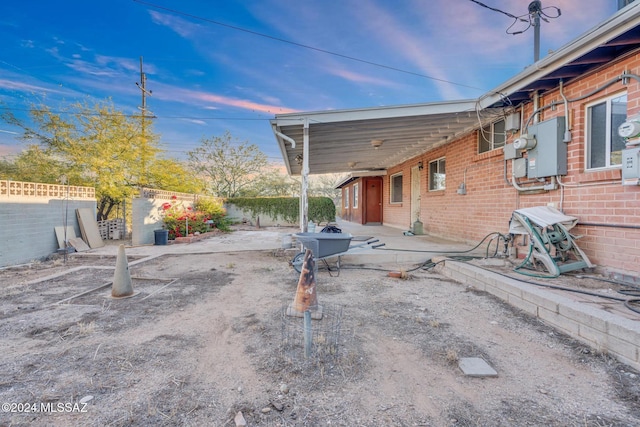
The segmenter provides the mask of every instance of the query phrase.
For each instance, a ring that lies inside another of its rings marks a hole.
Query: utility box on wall
[[[640,147],[636,147],[622,150],[622,185],[640,185]]]
[[[528,163],[527,177],[530,179],[541,178],[567,174],[567,144],[563,141],[565,130],[565,121],[564,117],[558,117],[546,121],[530,125],[527,130],[527,134],[535,138],[536,142],[535,146],[527,151]]]

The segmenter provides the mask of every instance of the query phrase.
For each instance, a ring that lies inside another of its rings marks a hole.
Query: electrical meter
[[[640,136],[640,121],[626,121],[619,126],[618,131],[619,136],[626,138],[632,138]]]
[[[631,146],[636,145],[640,143],[640,115],[635,115],[628,119],[618,127],[618,133],[620,137],[625,138],[626,146]]]
[[[535,147],[537,142],[534,136],[529,134],[522,134],[519,138],[515,139],[513,143],[513,147],[518,150],[524,150],[531,149]]]

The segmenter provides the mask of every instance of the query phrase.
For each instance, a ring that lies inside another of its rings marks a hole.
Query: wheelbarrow
[[[368,247],[373,248],[384,246],[386,244],[373,244],[380,241],[371,237],[362,243],[351,245],[353,237],[350,233],[296,233],[297,240],[307,249],[311,249],[314,259],[323,261],[327,268],[331,276],[331,271],[337,271],[339,276],[341,264],[341,256],[357,251],[360,248]],[[292,259],[291,263],[295,270],[300,274],[304,260],[305,252],[300,252]],[[337,259],[335,268],[330,266],[327,260],[335,257]]]

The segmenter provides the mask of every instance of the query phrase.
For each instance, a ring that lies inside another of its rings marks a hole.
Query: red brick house
[[[619,125],[630,120],[629,137],[640,133],[640,2],[634,2],[603,23],[478,99],[404,106],[287,114],[277,115],[271,123],[290,175],[344,172],[347,176],[342,183],[342,218],[361,224],[382,224],[408,231],[419,218],[427,234],[476,243],[489,233],[496,231],[507,233],[513,210],[536,206],[552,206],[580,220],[572,233],[583,236],[578,243],[592,262],[605,271],[640,277],[640,155],[618,132]]]

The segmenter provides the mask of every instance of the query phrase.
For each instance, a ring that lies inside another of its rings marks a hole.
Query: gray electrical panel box
[[[640,185],[640,147],[639,147],[622,150],[622,185]]]
[[[527,128],[527,134],[533,136],[536,141],[535,147],[527,151],[528,165],[527,177],[530,179],[541,178],[567,174],[567,144],[563,141],[565,129],[565,121],[564,117],[559,117],[531,125]]]
[[[505,131],[510,132],[514,132],[519,130],[520,128],[520,114],[519,112],[515,112],[513,113],[508,115],[505,119]]]
[[[515,150],[513,142],[509,144],[505,144],[503,147],[504,160],[510,160],[522,157],[522,151],[516,149]]]
[[[527,176],[527,159],[525,158],[517,158],[519,159],[514,159],[512,164],[513,170],[513,176],[517,178],[522,178],[526,176]]]

